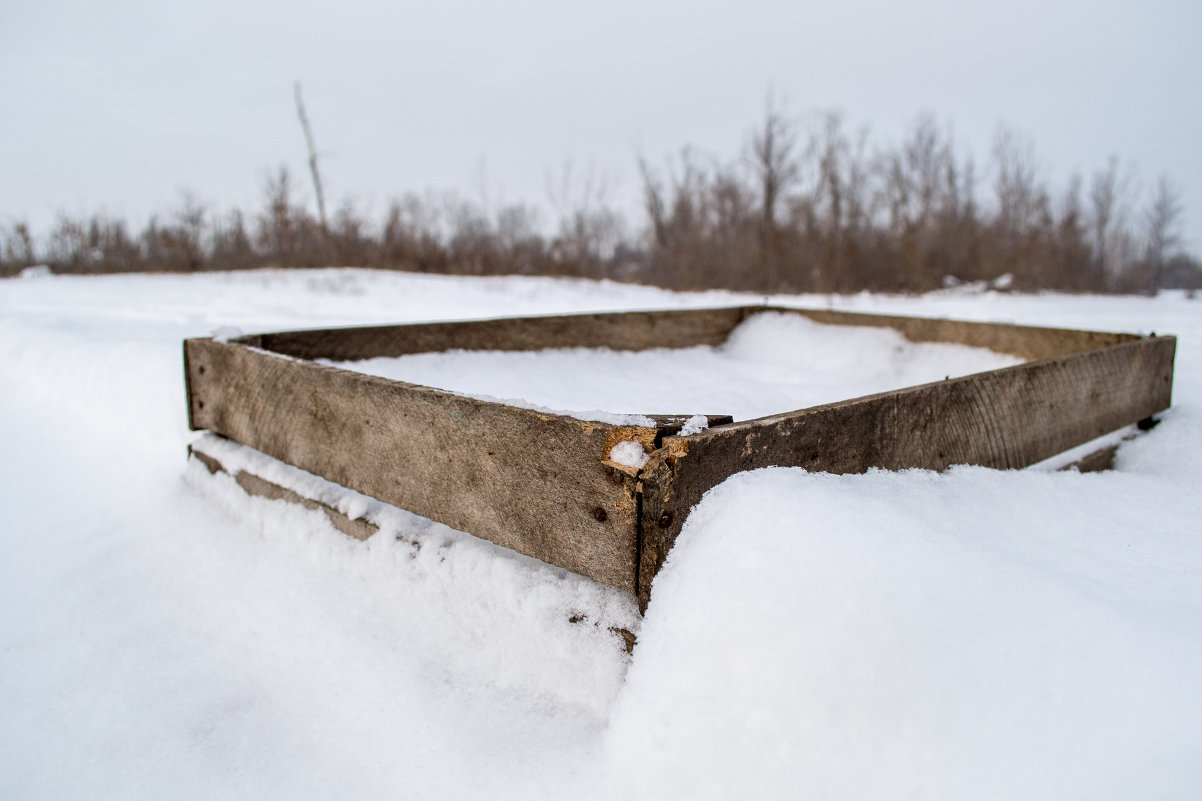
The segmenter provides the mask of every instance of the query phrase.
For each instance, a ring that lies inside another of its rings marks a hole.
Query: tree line
[[[267,176],[259,209],[218,213],[185,192],[176,207],[135,231],[122,219],[100,214],[78,219],[62,214],[46,235],[37,237],[23,221],[9,221],[0,232],[0,276],[43,264],[60,273],[183,272],[281,267],[354,266],[467,275],[565,275],[638,282],[682,289],[721,288],[762,292],[920,292],[965,281],[1026,290],[1150,293],[1169,287],[1202,288],[1202,264],[1182,247],[1180,228],[1183,210],[1179,191],[1164,177],[1147,188],[1116,159],[1054,190],[1039,169],[1031,141],[1007,128],[999,128],[983,166],[957,151],[951,137],[930,115],[920,116],[896,146],[876,145],[866,129],[852,130],[837,112],[791,118],[769,102],[763,119],[749,132],[742,152],[729,160],[703,156],[690,149],[656,162],[639,157],[642,217],[631,225],[592,180],[573,192],[566,170],[562,190],[552,192],[555,219],[547,227],[535,206],[519,203],[492,209],[453,193],[409,193],[390,202],[382,219],[369,219],[347,200],[328,217],[311,213],[291,172],[283,166]]]

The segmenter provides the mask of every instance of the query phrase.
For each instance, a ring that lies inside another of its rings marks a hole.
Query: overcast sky
[[[1030,136],[1046,174],[1057,187],[1073,170],[1089,175],[1115,154],[1150,186],[1165,173],[1183,192],[1186,237],[1195,253],[1202,249],[1202,8],[1200,0],[1027,0],[875,2],[569,2],[425,3],[298,0],[252,4],[234,0],[199,2],[0,0],[0,223],[25,218],[43,233],[59,210],[74,214],[101,210],[139,222],[174,205],[185,188],[219,207],[257,205],[267,168],[285,163],[305,179],[305,146],[293,106],[292,82],[302,83],[331,199],[351,197],[378,216],[390,197],[409,190],[454,189],[491,200],[545,202],[547,178],[570,160],[578,177],[590,170],[607,180],[616,203],[632,203],[638,192],[636,154],[658,160],[686,145],[725,159],[737,155],[771,88],[793,113],[839,109],[853,125],[869,124],[878,145],[896,141],[921,111],[952,127],[957,145],[984,158],[999,121]]]

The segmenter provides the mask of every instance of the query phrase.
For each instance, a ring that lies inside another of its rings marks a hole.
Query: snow
[[[350,500],[345,510],[387,524],[389,533],[362,544],[336,533],[319,513],[247,496],[231,481],[187,462],[180,340],[227,326],[252,331],[478,316],[759,302],[725,294],[679,295],[648,288],[548,279],[477,279],[326,270],[185,276],[58,277],[0,282],[0,502],[0,798],[728,798],[1198,798],[1202,788],[1202,422],[1202,302],[1177,293],[1154,298],[1023,296],[960,288],[918,297],[772,298],[773,303],[1180,335],[1173,406],[1156,428],[1119,446],[1116,471],[1106,474],[970,468],[836,477],[775,468],[736,476],[707,495],[690,517],[640,624],[629,597],[417,517]],[[630,628],[640,637],[632,658],[609,627]]]
[[[919,471],[838,478],[782,468],[738,475],[710,493],[694,512],[653,589],[654,603],[608,733],[611,769],[636,764],[620,794],[637,798],[861,798],[1016,799],[1196,797],[1202,738],[1202,641],[1199,637],[1202,546],[1198,542],[1198,508],[1158,475],[1016,473],[1003,480],[983,468],[956,468],[941,476]],[[1151,508],[1160,509],[1153,531],[1146,522]]]
[[[743,321],[722,345],[632,352],[600,348],[570,348],[523,352],[457,350],[351,361],[323,363],[382,377],[441,388],[485,400],[620,425],[655,425],[651,420],[631,415],[692,413],[699,409],[711,414],[729,414],[740,421],[1021,363],[1016,357],[961,345],[910,342],[892,329],[823,325],[795,315],[764,311]]]
[[[218,342],[226,342],[243,336],[244,332],[236,326],[222,326],[211,332],[212,338]]]
[[[688,436],[699,433],[708,428],[708,419],[703,415],[692,415],[684,424],[678,432],[678,436]]]
[[[629,440],[616,443],[610,450],[609,459],[619,464],[639,469],[645,465],[649,457],[642,445],[638,442]]]

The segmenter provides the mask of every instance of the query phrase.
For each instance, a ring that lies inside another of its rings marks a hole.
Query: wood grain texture
[[[191,426],[207,429],[341,485],[613,586],[634,592],[638,517],[635,479],[602,463],[615,437],[655,441],[656,428],[616,427],[479,401],[436,390],[287,358],[238,343],[199,339],[186,342]]]
[[[189,340],[184,344],[190,427],[206,428],[330,480],[597,580],[636,592],[645,607],[652,582],[691,508],[705,491],[737,471],[777,465],[843,473],[876,467],[941,469],[958,462],[1010,469],[1030,464],[1168,408],[1171,392],[1174,338],[767,306],[588,314],[316,330],[255,335],[228,342]],[[894,328],[911,341],[957,343],[986,348],[1032,360],[1020,366],[738,423],[716,410],[706,431],[687,437],[675,436],[686,416],[660,416],[651,427],[615,427],[479,401],[433,389],[317,365],[312,359],[350,360],[452,349],[493,350],[593,347],[633,350],[718,345],[746,318],[763,311],[796,314],[823,324]],[[606,462],[609,448],[620,439],[638,439],[652,455],[641,471]]]
[[[1040,360],[1008,368],[709,429],[690,437],[667,437],[641,472],[643,532],[639,573],[639,605],[649,602],[651,584],[691,509],[708,490],[734,473],[769,466],[801,467],[815,472],[858,473],[873,467],[895,470],[910,468],[942,470],[953,464],[973,464],[1002,469],[1024,467],[1158,412],[1170,406],[1175,342],[1174,337],[1153,337]]]
[[[298,358],[345,361],[456,349],[475,350],[534,350],[550,348],[605,347],[621,350],[641,350],[651,348],[676,348],[720,344],[746,314],[743,308],[709,309],[557,315],[451,322],[344,328],[274,333],[245,337],[241,342]]]

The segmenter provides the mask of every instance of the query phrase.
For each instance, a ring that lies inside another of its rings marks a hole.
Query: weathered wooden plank
[[[379,527],[369,521],[359,518],[352,518],[332,506],[303,496],[292,490],[274,483],[254,474],[241,470],[230,471],[219,460],[208,454],[190,447],[189,456],[203,465],[213,474],[224,473],[231,476],[240,487],[249,495],[272,500],[281,500],[296,504],[307,509],[323,512],[333,526],[342,533],[355,539],[363,541],[378,533]]]
[[[191,427],[212,431],[349,488],[600,581],[633,592],[637,557],[638,504],[634,478],[603,463],[610,447],[622,439],[637,439],[652,449],[659,431],[655,428],[619,427],[515,408],[285,357],[236,343],[202,339],[185,342]]]
[[[1170,406],[1175,337],[1152,337],[1023,364],[1013,367],[709,429],[690,437],[667,437],[640,474],[643,493],[639,588],[640,605],[646,607],[652,582],[689,512],[704,492],[736,472],[770,466],[799,466],[816,472],[855,473],[874,467],[889,469],[919,468],[942,470],[953,464],[975,464],[1004,469],[1024,467],[1158,412]]]
[[[772,311],[798,314],[821,324],[894,328],[911,341],[956,344],[983,348],[1032,360],[1054,357],[1139,339],[1138,335],[996,323],[971,322],[946,319],[858,313],[829,310],[773,308]]]
[[[474,350],[534,350],[550,348],[605,347],[621,350],[640,350],[659,347],[674,348],[720,344],[747,313],[743,308],[710,309],[557,315],[450,322],[342,328],[273,333],[245,337],[239,341],[298,358],[343,361],[457,349]]]
[[[823,324],[895,328],[911,341],[958,343],[1037,360],[1136,339],[1134,335],[1004,324],[769,306],[738,307],[540,316],[469,321],[340,328],[262,334],[245,337],[237,341],[298,358],[344,361],[455,349],[476,350],[534,350],[547,348],[606,347],[621,350],[642,350],[652,348],[676,348],[721,344],[738,324],[751,315],[766,311],[796,314]]]

